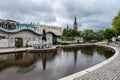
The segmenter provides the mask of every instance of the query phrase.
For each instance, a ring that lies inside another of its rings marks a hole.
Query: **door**
[[[23,38],[20,38],[16,37],[15,40],[15,47],[19,47],[17,48],[22,47],[23,47]]]

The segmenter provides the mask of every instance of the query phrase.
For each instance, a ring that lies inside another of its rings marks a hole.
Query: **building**
[[[16,29],[20,30],[23,29],[31,29],[35,31],[36,31],[37,27],[36,28],[35,24],[29,23],[31,24],[24,23],[22,24],[18,24],[16,25]]]
[[[42,34],[36,32],[30,29],[26,29],[16,30],[10,30],[0,29],[0,47],[22,47],[26,46],[27,43],[29,46],[35,45],[33,44],[39,44],[37,43],[42,44]],[[51,44],[55,44],[57,42],[59,35],[57,35],[52,32],[47,32],[46,35],[47,40],[46,43]]]
[[[73,29],[77,31],[78,31],[78,26],[76,18],[76,15],[75,18],[73,26]]]
[[[62,33],[62,28],[60,27],[54,26],[42,25],[38,23],[36,26],[37,27],[36,32],[41,33],[42,33],[43,29],[47,32],[52,32],[58,35],[61,35]]]
[[[12,30],[16,29],[16,25],[20,23],[13,20],[6,20],[0,19],[0,28],[2,28],[8,30]]]

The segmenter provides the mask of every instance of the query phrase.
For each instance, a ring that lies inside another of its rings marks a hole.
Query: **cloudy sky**
[[[35,23],[39,23],[43,24],[59,26],[63,28],[65,28],[68,23],[70,28],[74,27],[73,26],[74,20],[74,15],[78,16],[77,17],[77,22],[79,26],[79,30],[90,29],[96,30],[105,29],[112,26],[111,25],[112,19],[113,19],[116,14],[117,16],[117,14],[120,9],[120,0],[0,0],[0,19],[10,19],[18,21],[24,23],[31,23],[31,22]]]

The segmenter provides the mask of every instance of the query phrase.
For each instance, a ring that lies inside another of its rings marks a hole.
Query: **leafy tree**
[[[102,41],[104,38],[104,30],[101,30],[95,33],[95,39],[99,41]]]
[[[94,31],[91,29],[87,29],[81,32],[81,38],[82,36],[85,42],[87,41],[89,41],[93,40],[94,36]]]
[[[116,32],[117,30],[117,35],[120,35],[120,11],[119,11],[117,16],[114,17],[112,24],[113,28],[115,28]]]
[[[71,36],[74,37],[75,37],[80,35],[78,31],[75,30],[71,30]]]
[[[61,39],[66,41],[70,40],[74,40],[74,37],[79,36],[80,32],[78,32],[74,30],[72,30],[64,29],[62,35]]]
[[[74,39],[71,37],[66,36],[62,36],[61,39],[65,41],[69,41]]]
[[[117,33],[115,28],[107,28],[104,33],[105,38],[108,39],[109,42],[111,38],[117,35],[115,34]]]
[[[63,36],[71,36],[71,34],[69,30],[65,29],[64,28],[62,35]]]
[[[97,32],[95,32],[91,29],[87,29],[83,31],[80,33],[81,36],[84,40],[85,41],[91,42],[92,40],[92,42],[101,41],[104,39],[104,30],[101,30]]]

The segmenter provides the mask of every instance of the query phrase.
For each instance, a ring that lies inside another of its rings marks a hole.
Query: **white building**
[[[62,35],[62,28],[57,26],[54,26],[42,25],[38,23],[36,26],[37,27],[36,32],[41,33],[42,33],[43,28],[46,32],[52,32],[57,34],[58,35]]]
[[[32,30],[28,29],[14,30],[10,31],[8,30],[0,29],[0,47],[19,47],[17,46],[22,47],[27,45],[25,44],[32,45],[38,43],[42,43],[42,34],[40,34]],[[55,44],[53,43],[57,42],[57,37],[59,36],[51,32],[49,32],[46,34],[47,40],[46,42],[50,44]]]

